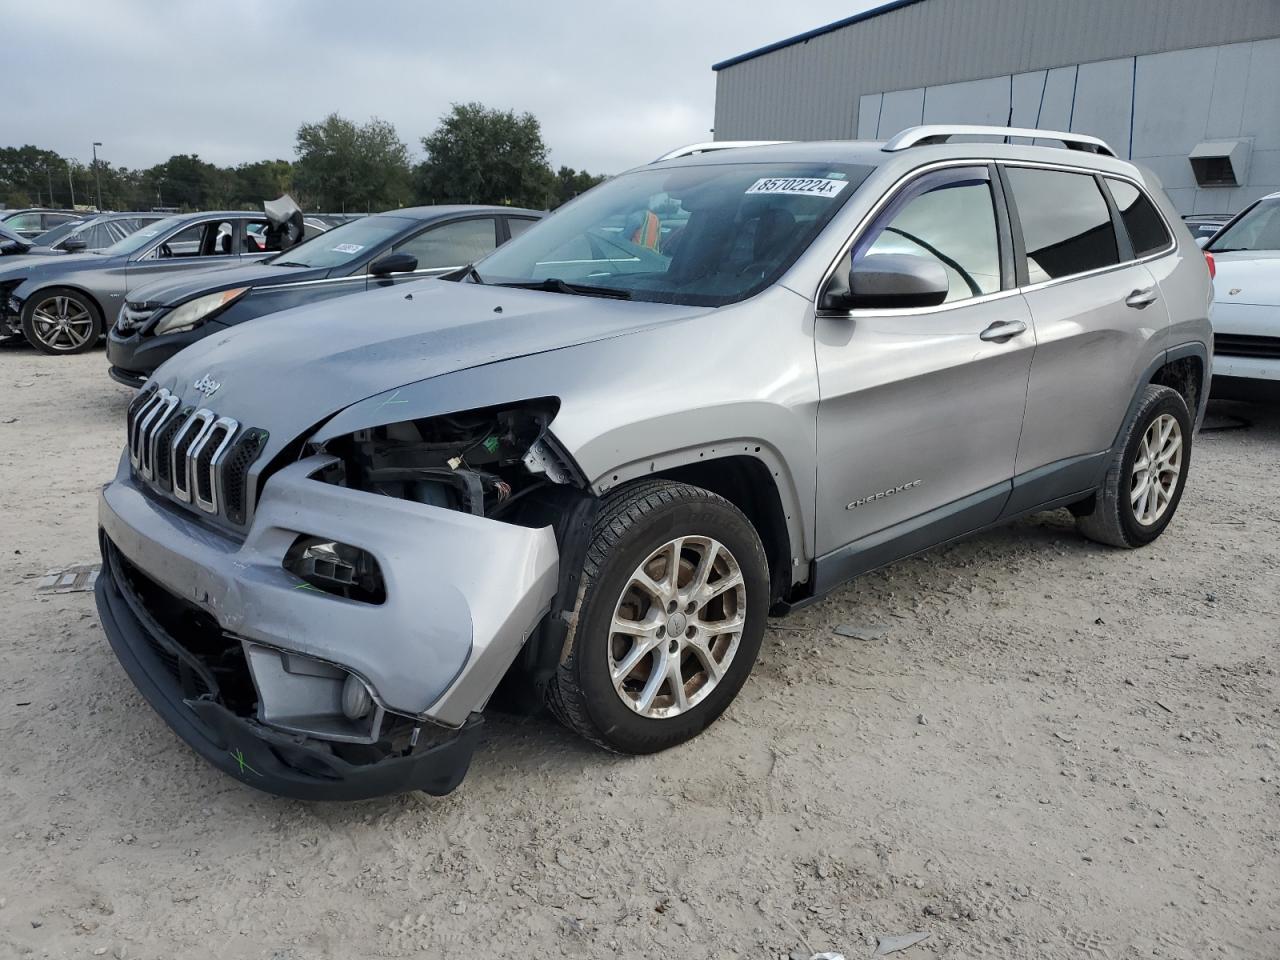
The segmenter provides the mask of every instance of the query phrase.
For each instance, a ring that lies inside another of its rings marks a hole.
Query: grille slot
[[[1214,334],[1214,355],[1269,359],[1280,359],[1280,337],[1230,334]]]
[[[222,513],[233,523],[244,524],[248,520],[249,500],[247,485],[249,468],[264,449],[268,434],[258,429],[241,430],[239,422],[204,408],[180,407],[180,398],[168,389],[154,387],[135,398],[128,411],[127,431],[129,458],[135,474],[154,487],[167,492],[180,501],[212,515]]]

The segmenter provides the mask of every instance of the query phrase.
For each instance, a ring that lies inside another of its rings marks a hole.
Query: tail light
[[[1215,260],[1212,254],[1206,251],[1204,253],[1204,257],[1207,264],[1211,279],[1216,278],[1216,265]]]

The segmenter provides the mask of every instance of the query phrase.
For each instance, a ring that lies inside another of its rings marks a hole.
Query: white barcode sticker
[[[784,194],[835,197],[848,185],[848,181],[825,178],[760,178],[745,193],[750,194]]]
[[[363,245],[348,243],[341,243],[331,249],[335,252],[350,254],[354,254],[363,249]]]

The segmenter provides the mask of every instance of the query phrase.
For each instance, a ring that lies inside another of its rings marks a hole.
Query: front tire
[[[566,726],[600,746],[618,752],[640,754],[660,751],[687,741],[709,726],[736,696],[753,667],[764,632],[769,604],[768,564],[760,538],[748,519],[732,504],[705,489],[668,481],[648,481],[613,492],[605,499],[595,523],[564,654],[547,692],[551,710]]]
[[[34,293],[24,304],[21,320],[23,332],[30,343],[43,353],[54,355],[83,353],[97,345],[103,331],[103,318],[97,304],[84,294],[67,288],[52,288]]]
[[[1181,498],[1189,469],[1193,427],[1190,413],[1182,396],[1167,386],[1148,385],[1108,468],[1103,485],[1095,496],[1092,512],[1077,517],[1077,527],[1084,536],[1097,542],[1123,548],[1134,548],[1147,545],[1159,537],[1172,519]]]

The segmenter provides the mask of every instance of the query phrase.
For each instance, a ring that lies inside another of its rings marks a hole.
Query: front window
[[[414,222],[407,218],[383,215],[362,218],[343,224],[292,247],[268,261],[281,266],[295,266],[313,268],[330,268],[345,265],[368,253],[404,231]]]
[[[142,249],[156,238],[177,228],[188,220],[184,217],[170,217],[153,223],[98,252],[105,256],[130,255]]]
[[[485,283],[527,285],[563,283],[562,291],[573,293],[573,286],[596,288],[636,300],[717,306],[748,298],[773,283],[808,246],[870,172],[869,167],[811,162],[729,163],[643,169],[609,180],[578,198],[528,232],[514,238],[476,265]]]
[[[1280,250],[1280,197],[1260,201],[1222,231],[1207,248],[1211,252],[1218,253],[1236,251],[1271,251]]]

